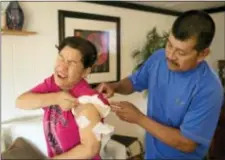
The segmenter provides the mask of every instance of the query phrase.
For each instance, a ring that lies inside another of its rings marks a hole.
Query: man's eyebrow
[[[185,53],[186,53],[184,50],[176,47],[176,49]],[[168,40],[169,44],[173,46],[173,45],[169,39],[168,37]]]
[[[177,48],[179,51],[186,53],[183,49]]]
[[[168,37],[167,41],[171,44],[171,42]]]
[[[168,42],[173,48],[174,46],[173,45],[169,39],[168,37]]]

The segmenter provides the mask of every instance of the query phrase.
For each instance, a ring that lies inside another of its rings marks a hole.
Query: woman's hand
[[[78,106],[79,104],[78,100],[69,93],[64,91],[59,92],[57,93],[56,104],[60,106],[62,110],[67,111]]]

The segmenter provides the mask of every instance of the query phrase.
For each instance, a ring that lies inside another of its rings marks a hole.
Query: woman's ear
[[[91,69],[93,68],[89,67],[87,68],[86,68],[84,72],[82,77],[85,78],[87,78],[88,74],[92,73],[91,72]]]

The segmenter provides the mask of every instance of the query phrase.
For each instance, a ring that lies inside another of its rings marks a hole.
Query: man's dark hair
[[[87,40],[83,38],[79,37],[71,36],[72,37],[67,37],[61,42],[57,48],[58,48],[59,52],[65,47],[68,46],[74,49],[76,49],[80,51],[82,56],[82,60],[84,67],[85,68],[92,67],[95,62],[97,58],[97,50],[94,44]]]
[[[196,10],[191,10],[186,12],[185,12],[176,19],[172,27],[172,33],[175,38],[179,40],[184,41],[192,37],[196,38],[196,44],[195,48],[198,52],[204,50],[204,49],[209,47],[213,39],[215,32],[215,24],[212,18],[206,13],[202,11]]]

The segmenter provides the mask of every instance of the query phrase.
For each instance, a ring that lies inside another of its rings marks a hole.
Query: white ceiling
[[[165,9],[177,11],[183,12],[192,9],[204,9],[218,7],[225,6],[225,1],[202,1],[204,2],[197,1],[199,2],[194,1],[182,2],[172,1],[166,0],[168,1],[157,1],[159,2],[153,1],[129,1],[129,3],[139,4],[149,6]]]

